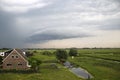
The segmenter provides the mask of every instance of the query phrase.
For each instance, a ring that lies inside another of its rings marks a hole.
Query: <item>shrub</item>
[[[67,52],[64,50],[58,49],[60,50],[56,50],[56,57],[59,61],[63,63],[64,62],[66,61],[68,56],[67,57]]]
[[[77,53],[77,49],[71,48],[69,52],[69,55],[72,56],[77,56],[78,52]]]

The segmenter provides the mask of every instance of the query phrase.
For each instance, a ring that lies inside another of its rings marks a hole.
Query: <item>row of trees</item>
[[[60,63],[63,63],[67,60],[68,56],[69,53],[69,56],[73,56],[71,57],[75,56],[73,57],[77,56],[78,52],[77,53],[77,49],[72,48],[72,50],[71,48],[68,54],[67,51],[62,49],[59,49],[54,52],[56,55],[56,57]],[[41,60],[38,59],[31,56],[29,59],[29,62],[31,66],[31,69],[35,70],[33,71],[38,71],[39,69],[39,65],[41,64]],[[45,51],[41,54],[46,55],[51,55],[51,52],[47,51]]]
[[[55,54],[56,52],[56,58],[60,61],[58,62],[64,63],[67,59],[68,58],[67,51],[66,50],[58,49],[60,50],[56,50]],[[70,48],[69,55],[69,56],[73,57],[77,56],[77,53],[78,55],[77,49],[72,48],[71,50]]]

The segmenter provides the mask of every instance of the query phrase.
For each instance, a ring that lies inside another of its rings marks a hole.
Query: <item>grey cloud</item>
[[[6,12],[0,11],[0,29],[1,27],[0,32],[3,32],[8,30],[8,26],[9,27],[13,26],[13,23],[14,19],[11,14],[7,14]]]
[[[32,9],[26,13],[24,14],[23,15],[23,16],[32,17],[36,16],[40,16],[43,17],[41,16],[54,15],[68,12],[68,10],[66,8],[66,3],[67,5],[69,1],[67,0],[50,0],[52,1],[48,0],[45,0],[46,3],[47,1],[52,3],[47,6],[43,8],[39,9]],[[71,1],[72,0],[70,0],[70,1]]]
[[[19,37],[18,33],[15,28],[15,23],[14,25],[15,21],[15,16],[9,13],[5,12],[1,10],[0,13],[0,47],[18,47],[19,45]]]
[[[53,1],[53,3],[52,4],[45,7],[41,9],[32,10],[25,14],[24,14],[20,16],[25,16],[23,17],[34,19],[34,17],[38,17],[36,18],[36,22],[32,20],[34,23],[30,25],[36,24],[40,24],[39,27],[66,27],[72,25],[70,26],[75,26],[79,25],[79,27],[81,27],[85,25],[89,25],[89,23],[91,28],[93,27],[91,26],[100,25],[100,28],[101,29],[117,29],[119,28],[119,24],[115,22],[115,24],[113,19],[110,23],[110,25],[107,24],[105,24],[109,22],[107,21],[92,21],[94,20],[88,21],[90,20],[85,21],[80,15],[80,17],[77,15],[73,13],[75,13],[82,14],[80,13],[84,14],[88,14],[89,15],[84,16],[87,17],[96,15],[111,16],[115,14],[120,12],[120,8],[117,7],[120,7],[119,2],[119,0],[101,0],[99,1],[95,0],[94,2],[91,0],[68,0],[70,1],[66,0],[56,0],[58,1]],[[111,24],[112,25],[115,27],[110,27]],[[74,7],[76,6],[82,6],[80,7]],[[72,14],[69,16],[67,15]],[[90,15],[92,13],[94,14]],[[103,28],[101,28],[102,27],[103,25]],[[55,16],[55,20],[54,18]],[[98,27],[99,28],[98,26],[95,27]]]
[[[65,31],[64,29],[66,28],[63,28],[63,31],[61,28],[60,30],[54,29],[50,29],[36,33],[37,34],[34,34],[27,39],[26,42],[31,43],[37,43],[44,42],[52,40],[58,40],[65,39],[76,38],[80,38],[94,36],[87,33],[80,31],[82,32],[76,33],[78,32],[73,32],[74,30],[75,29],[71,30],[72,31],[66,29]],[[55,31],[56,30],[58,31]]]
[[[42,0],[46,2],[52,2],[49,5],[42,8],[32,9],[25,13],[16,14],[2,11],[0,11],[0,47],[11,46],[11,47],[15,46],[19,46],[23,45],[23,46],[27,43],[35,43],[44,42],[52,40],[59,40],[64,39],[89,37],[95,35],[93,32],[96,30],[120,30],[120,25],[119,20],[120,22],[120,16],[116,16],[114,20],[110,17],[115,14],[120,12],[120,0],[76,0]],[[107,16],[109,17],[108,20],[99,20],[99,17],[97,21],[97,16],[99,16],[100,15]],[[15,23],[17,18],[23,18],[23,22],[20,24],[13,24]],[[91,18],[94,18],[94,15],[96,16],[96,19],[95,20]],[[21,35],[18,35],[20,34],[24,35],[24,40]],[[25,22],[24,23],[24,19],[29,20]],[[70,31],[69,28],[72,28]],[[84,31],[88,31],[89,32],[84,32]],[[79,27],[77,28],[79,29],[75,28],[75,27]],[[78,28],[82,28],[83,29],[80,29]]]
[[[120,24],[115,24],[117,25],[106,25],[102,26],[102,30],[120,30]],[[108,27],[105,26],[110,26]]]
[[[100,24],[103,24],[101,25],[97,26],[100,28],[98,29],[107,30],[120,30],[120,18],[118,16],[118,18],[106,20]]]
[[[39,24],[38,26],[40,29],[44,27],[44,29],[49,28],[54,28],[56,30],[57,27],[61,27],[61,30],[64,26],[66,28],[72,26],[72,27],[74,31],[75,32],[79,30],[75,29],[74,30],[74,26],[83,27],[84,30],[88,29],[90,33],[95,31],[91,30],[93,28],[105,30],[113,30],[120,29],[119,26],[119,22],[115,22],[114,19],[110,21],[108,20],[97,21],[93,20],[88,20],[86,21],[80,17],[75,14],[73,14],[71,13],[75,13],[74,12],[79,14],[83,13],[83,15],[86,14],[89,16],[99,15],[110,16],[115,14],[119,12],[120,12],[120,10],[119,8],[115,9],[111,6],[114,6],[116,4],[115,8],[120,6],[112,0],[108,1],[109,0],[94,1],[94,2],[90,0],[57,0],[50,5],[41,9],[32,10],[27,13],[24,15],[23,16],[27,18],[27,17],[31,17],[32,19],[31,24],[32,22],[34,23],[27,26],[29,26],[33,25],[32,28],[34,25],[32,24]],[[29,38],[27,40],[32,43],[41,42],[52,40],[67,39],[72,38],[83,37],[87,37],[89,33],[87,34],[82,33],[82,34],[69,35],[69,32],[64,34],[62,34],[58,32],[48,30],[41,33],[35,34],[32,31],[33,35],[32,33]],[[67,31],[68,30],[64,30],[63,32]],[[82,6],[80,7],[75,7],[77,6]],[[94,13],[91,15],[89,14]],[[70,16],[67,15],[71,14]],[[110,4],[114,3],[113,4],[113,5]],[[37,27],[36,25],[35,29]],[[117,21],[119,21],[118,19]],[[29,13],[31,14],[28,14]],[[85,16],[86,17],[87,15]],[[38,18],[35,18],[36,17]]]
[[[101,28],[99,29],[106,30],[120,30],[120,23],[116,23],[118,24],[109,24],[98,26]]]
[[[111,0],[114,2],[115,1],[120,4],[120,0]]]
[[[87,13],[96,12],[104,15],[113,14],[120,11],[120,9],[117,7],[120,7],[120,5],[119,0],[114,0],[116,1],[112,0],[94,0],[96,1],[88,0],[56,0],[55,2],[54,0],[52,4],[45,7],[41,9],[37,9],[31,10],[27,13],[23,15],[25,16],[29,16],[27,17],[32,16],[41,16],[52,15],[61,14],[61,15],[65,13],[74,13],[72,12]],[[49,0],[48,2],[50,2]]]

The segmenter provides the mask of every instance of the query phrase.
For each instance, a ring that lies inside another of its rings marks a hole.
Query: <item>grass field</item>
[[[120,78],[120,71],[119,73],[120,69],[120,63],[119,63],[115,61],[119,61],[120,59],[120,49],[81,49],[83,50],[79,50],[79,57],[77,57],[73,59],[69,58],[70,61],[77,66],[83,67],[84,68],[90,72],[94,77],[94,78],[90,80],[119,80]]]
[[[87,70],[94,76],[94,78],[90,80],[119,80],[120,78],[120,62],[119,64],[120,56],[120,49],[80,49],[78,50],[79,54],[78,57],[73,58],[75,59],[71,59],[71,57],[68,58],[68,60],[73,63],[76,67],[81,67]],[[78,77],[71,73],[68,69],[64,68],[65,67],[59,64],[55,62],[57,62],[57,61],[55,57],[54,53],[51,53],[53,54],[49,56],[45,55],[42,55],[42,51],[46,51],[44,50],[36,50],[36,51],[36,52],[33,57],[37,58],[38,59],[42,60],[42,64],[40,66],[40,71],[37,73],[21,74],[23,73],[0,73],[0,80],[32,80],[64,80],[85,80]],[[52,63],[56,63],[57,67],[59,67],[60,68],[55,68],[52,66],[51,65]],[[48,50],[48,51],[52,52],[56,51],[54,50]],[[34,52],[35,50],[30,50],[30,51]]]
[[[56,62],[57,61],[54,55],[50,56],[43,55],[39,52],[41,52],[41,50],[37,50],[36,54],[35,52],[34,54],[33,58],[34,57],[41,60],[42,62],[42,64],[40,66],[40,70],[36,73],[23,73],[25,74],[21,73],[16,73],[18,72],[14,73],[12,72],[6,73],[2,73],[1,71],[0,76],[0,80],[84,80],[78,77],[72,73],[70,71],[60,64],[56,63],[56,66],[60,68],[57,68],[51,65],[52,64]]]
[[[41,68],[40,72],[38,73],[23,74],[19,73],[4,73],[0,74],[0,80],[57,80],[55,79],[60,80],[83,80],[79,78],[71,73],[66,69],[59,69],[45,68]]]

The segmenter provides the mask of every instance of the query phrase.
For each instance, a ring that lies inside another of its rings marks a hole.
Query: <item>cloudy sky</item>
[[[29,47],[40,48],[63,48],[76,47],[80,48],[85,47],[120,47],[120,0],[0,0],[0,47],[9,47],[16,48],[14,47],[21,48]]]

